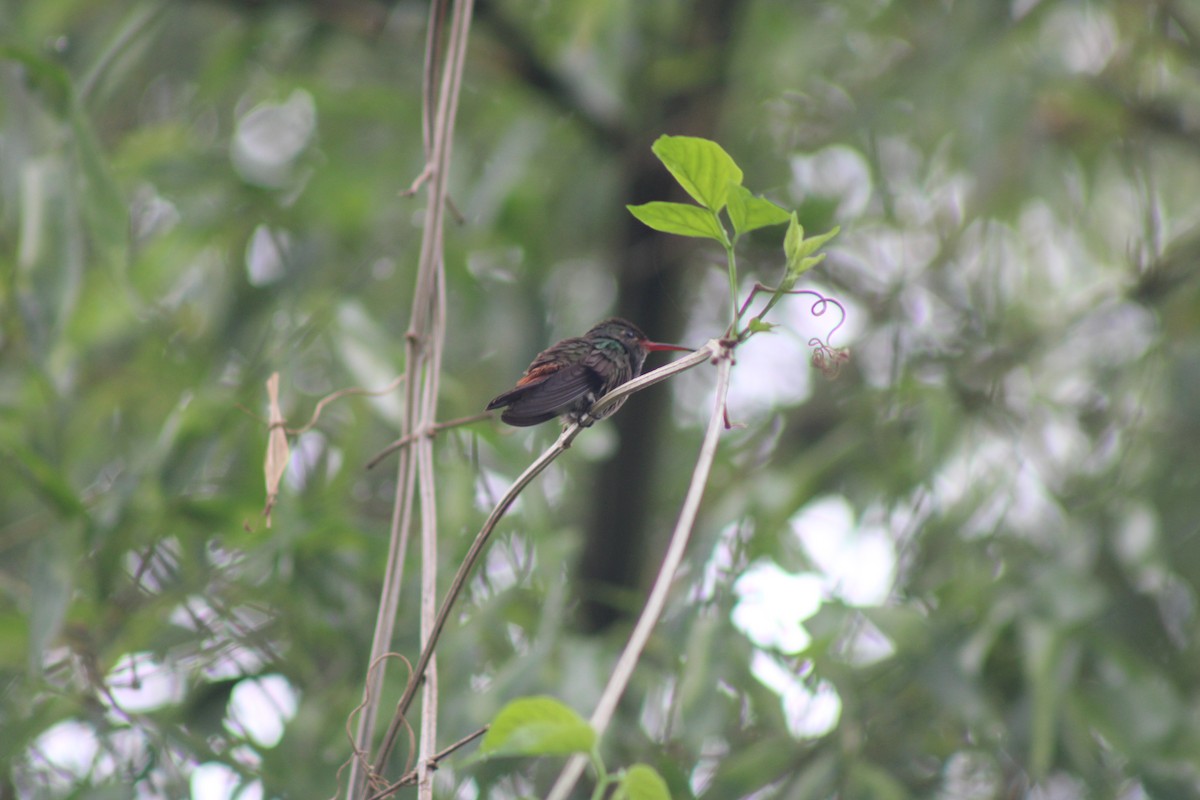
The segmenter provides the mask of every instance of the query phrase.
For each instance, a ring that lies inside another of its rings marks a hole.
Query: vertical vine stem
[[[447,183],[457,111],[474,0],[453,0],[444,59],[440,58],[443,21],[448,0],[436,0],[431,6],[427,46],[424,132],[428,138],[424,173],[427,193],[426,215],[405,349],[405,398],[401,436],[417,435],[413,446],[400,452],[389,552],[369,664],[375,663],[389,648],[394,631],[405,558],[417,497],[421,514],[422,568],[421,630],[423,644],[435,639],[437,523],[434,459],[432,437],[420,434],[434,430],[445,329],[444,214],[448,202]],[[373,769],[369,756],[377,722],[384,668],[367,672],[364,688],[364,706],[356,732],[348,792],[349,800],[364,798],[371,772],[380,773],[387,758],[387,749],[377,755]],[[422,766],[436,749],[436,679],[427,679],[420,743]],[[432,798],[431,768],[419,767],[418,791],[421,798]],[[438,85],[436,104],[430,95],[433,85]]]
[[[718,365],[714,406],[681,510],[661,566],[645,605],[590,719],[591,724],[599,736],[603,734],[609,725],[618,702],[627,687],[637,663],[665,607],[669,592],[677,574],[690,538],[715,456],[720,435],[724,425],[727,393],[733,360],[731,346],[719,343],[720,347],[715,356]],[[548,800],[566,800],[588,762],[585,755],[576,755],[568,761],[548,796]]]

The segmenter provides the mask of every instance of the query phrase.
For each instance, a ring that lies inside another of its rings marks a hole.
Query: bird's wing
[[[548,371],[556,371],[564,364],[570,364],[578,361],[580,353],[586,352],[589,348],[588,342],[580,337],[572,337],[561,340],[540,353],[534,358],[521,381],[522,383],[536,378]]]
[[[513,425],[532,425],[549,420],[563,412],[581,398],[599,391],[602,382],[600,376],[593,370],[581,364],[576,364],[561,368],[547,375],[540,381],[527,383],[493,400],[489,408],[508,406],[501,418],[506,422]]]
[[[548,364],[540,366],[535,362],[518,381],[514,388],[495,397],[486,405],[486,410],[492,410],[512,404],[541,384],[558,368]]]

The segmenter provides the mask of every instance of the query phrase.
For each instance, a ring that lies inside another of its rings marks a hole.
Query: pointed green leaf
[[[551,755],[567,755],[577,753],[590,753],[595,745],[596,735],[590,725],[572,709],[553,697],[541,696],[516,699],[504,707],[496,716],[482,742],[480,748],[481,754],[495,756]]]
[[[804,231],[802,226],[799,222],[797,213],[794,210],[790,215],[788,228],[785,234],[784,248],[789,270],[794,262],[798,261],[799,257],[799,251],[803,243]]]
[[[795,212],[793,212],[785,240],[784,248],[787,259],[787,281],[792,283],[802,274],[823,261],[826,254],[810,255],[840,232],[840,227],[835,227],[826,233],[807,238],[803,237],[803,228],[799,223]]]
[[[750,331],[754,333],[765,333],[771,331],[779,325],[766,322],[756,317],[750,319],[748,325]]]
[[[798,262],[788,273],[788,278],[793,281],[801,275],[825,260],[826,254],[822,253],[816,256],[812,256],[801,258]]]
[[[685,236],[713,239],[724,244],[727,240],[727,235],[712,212],[700,207],[687,204],[657,201],[640,205],[627,207],[632,214],[649,227],[662,232]]]
[[[666,782],[654,768],[646,764],[638,763],[627,769],[621,779],[618,790],[617,796],[634,800],[672,800]]]
[[[789,213],[769,200],[756,196],[741,185],[731,184],[727,195],[727,210],[735,231],[739,235],[761,228],[788,222],[790,218]]]
[[[658,138],[651,149],[692,198],[713,212],[718,212],[725,206],[729,183],[740,185],[743,178],[743,172],[725,150],[716,143],[706,139],[694,137],[665,135]]]
[[[817,250],[840,232],[840,226],[836,226],[824,234],[813,236],[803,240],[798,251],[798,256],[803,257],[811,254]]]

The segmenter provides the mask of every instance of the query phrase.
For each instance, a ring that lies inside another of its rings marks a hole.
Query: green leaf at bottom
[[[616,796],[628,800],[672,800],[666,782],[656,770],[648,765],[639,763],[630,767],[623,775]]]
[[[493,756],[565,755],[576,753],[590,753],[595,745],[596,734],[589,724],[572,709],[553,697],[541,696],[516,699],[501,709],[492,723],[480,746],[481,754]]]

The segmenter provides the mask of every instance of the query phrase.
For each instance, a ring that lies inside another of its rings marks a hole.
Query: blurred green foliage
[[[687,576],[602,747],[607,764],[651,763],[676,797],[1200,797],[1200,654],[1197,647],[1200,521],[1200,12],[1186,2],[705,2],[575,3],[480,2],[462,101],[450,193],[463,220],[448,230],[449,332],[442,418],[474,414],[554,337],[579,333],[615,306],[621,287],[628,187],[657,134],[686,133],[720,140],[756,187],[814,232],[842,226],[825,265],[804,277],[848,304],[851,361],[836,382],[815,378],[803,357],[810,307],[784,300],[771,318],[794,330],[753,337],[734,376],[734,429],[724,439]],[[383,387],[400,372],[422,203],[403,194],[423,166],[420,92],[426,4],[410,2],[0,2],[0,766],[0,797],[186,795],[196,765],[220,763],[270,796],[332,796],[348,747],[344,721],[360,699],[391,515],[392,475],[360,466],[395,436],[395,398],[346,398],[326,408],[315,430],[300,436],[271,529],[264,526],[265,378],[278,369],[288,424],[302,425],[321,396],[344,386]],[[552,694],[587,715],[623,639],[621,627],[587,636],[572,623],[572,572],[596,466],[612,448],[615,422],[590,430],[513,511],[441,648],[442,740],[470,733],[516,695]],[[735,579],[754,563],[820,577],[813,539],[873,532],[886,542],[895,564],[879,598],[865,603],[831,580],[799,652],[763,644],[734,623]],[[515,434],[484,422],[442,435],[438,448],[443,557],[450,571],[498,490],[550,433]],[[665,531],[682,496],[707,399],[704,369],[675,382],[668,445],[653,467],[649,518]],[[664,289],[658,305],[682,311],[693,339],[719,334],[728,315],[719,250],[691,245],[685,290]],[[228,717],[236,684],[266,673],[285,676],[299,702],[278,743],[258,741]],[[506,797],[544,789],[554,766],[451,761],[438,773],[444,796]],[[841,701],[833,724],[805,734],[764,663]],[[772,284],[783,268],[777,245],[749,236],[740,274]],[[850,531],[810,529],[802,512],[823,497],[852,509]],[[654,129],[682,96],[706,92],[691,130]],[[405,612],[394,650],[416,656],[416,614]],[[140,708],[136,688],[163,685],[157,702]]]

